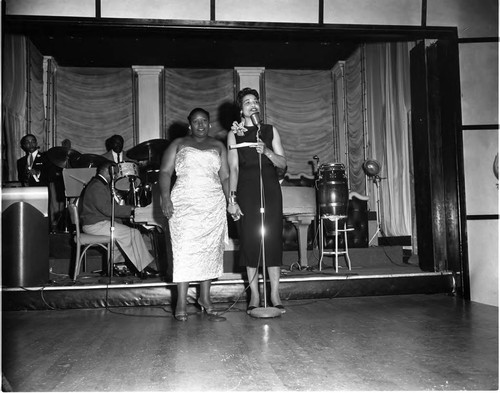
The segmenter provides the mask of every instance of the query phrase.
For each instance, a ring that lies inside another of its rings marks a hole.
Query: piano
[[[293,224],[297,228],[299,249],[299,263],[301,268],[306,268],[308,260],[307,255],[307,238],[309,226],[316,216],[316,191],[314,187],[292,186],[282,186],[283,210],[283,215],[285,219]]]
[[[286,186],[282,186],[283,204],[283,215],[286,220],[294,224],[298,232],[299,254],[299,263],[301,268],[307,267],[307,243],[308,227],[315,218],[316,214],[316,193],[314,187]],[[134,213],[134,223],[158,227],[162,229],[162,232],[168,233],[167,225],[168,221],[162,212],[159,185],[155,183],[152,190],[152,203],[145,207],[136,207]]]
[[[134,210],[134,214],[133,219],[136,224],[141,224],[150,226],[154,226],[160,228],[165,232],[168,224],[168,220],[163,214],[161,206],[161,195],[158,183],[152,185],[151,195],[152,195],[150,204],[144,207],[136,207]]]

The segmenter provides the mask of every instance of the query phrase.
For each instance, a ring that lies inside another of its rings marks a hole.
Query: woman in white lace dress
[[[219,277],[223,271],[223,255],[228,236],[226,209],[228,197],[228,183],[229,173],[227,161],[227,151],[224,144],[209,135],[210,124],[208,112],[201,108],[194,108],[188,116],[189,126],[189,135],[175,140],[169,145],[162,158],[159,180],[161,192],[163,214],[168,218],[173,252],[173,282],[177,283],[178,295],[174,317],[180,321],[186,321],[188,317],[187,310],[187,291],[190,282],[200,282],[200,295],[198,302],[203,311],[211,314],[213,310],[210,295],[211,281]],[[175,184],[171,187],[172,176],[175,172],[176,177]]]

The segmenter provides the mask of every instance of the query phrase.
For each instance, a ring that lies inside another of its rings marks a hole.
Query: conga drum
[[[345,171],[345,166],[341,163],[329,163],[320,165],[316,182],[319,210],[320,216],[326,215],[347,216],[348,202],[349,195],[347,178]]]

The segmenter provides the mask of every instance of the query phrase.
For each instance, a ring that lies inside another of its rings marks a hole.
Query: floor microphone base
[[[279,317],[283,314],[282,313],[278,308],[274,307],[258,307],[249,311],[249,315],[254,318],[274,318]]]

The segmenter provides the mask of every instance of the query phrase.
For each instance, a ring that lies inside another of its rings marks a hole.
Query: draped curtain
[[[288,165],[287,173],[292,178],[298,178],[302,176],[312,178],[314,173],[312,164],[314,155],[318,155],[322,163],[332,162],[334,158],[333,111],[333,85],[331,71],[277,70],[265,70],[265,88],[266,102],[265,106],[266,122],[275,126],[280,134]]]
[[[197,107],[201,107],[209,112],[211,125],[210,135],[225,142],[227,133],[231,126],[232,121],[236,119],[238,111],[234,104],[233,69],[216,70],[210,69],[165,69],[165,98],[164,122],[166,129],[166,138],[172,140],[187,133],[188,122],[187,117],[191,110]]]
[[[366,44],[366,61],[368,136],[368,155],[382,164],[380,187],[380,213],[382,229],[386,236],[406,236],[412,234],[411,213],[411,166],[409,158],[410,112],[411,108],[409,74],[409,47],[407,43]],[[372,194],[376,193],[376,187],[371,183]]]
[[[102,154],[106,152],[105,141],[110,135],[119,134],[124,138],[124,149],[127,150],[134,146],[133,89],[132,69],[112,68],[84,68],[58,67],[56,71],[55,86],[56,114],[55,118],[57,143],[65,139],[71,139],[73,149],[86,154]]]
[[[28,41],[29,67],[28,96],[28,107],[29,115],[28,132],[35,135],[42,151],[46,151],[50,143],[46,126],[46,120],[44,98],[43,62],[43,56],[30,40]]]
[[[27,41],[25,37],[16,35],[5,35],[3,42],[4,47],[2,61],[3,70],[2,107],[3,118],[2,131],[2,160],[4,181],[7,180],[12,181],[17,179],[16,161],[24,154],[20,148],[19,142],[22,136],[26,134],[26,127],[27,121],[26,117],[27,77]]]
[[[363,164],[365,160],[365,120],[364,116],[366,104],[364,100],[365,88],[364,83],[363,52],[360,47],[345,61],[345,81],[346,111],[345,115],[347,128],[347,148],[348,174],[350,191],[356,192],[362,195],[366,195],[366,178],[363,169]]]
[[[20,147],[20,139],[28,133],[34,134],[43,152],[47,146],[47,136],[45,124],[45,114],[43,78],[43,56],[33,44],[26,37],[17,35],[5,35],[4,40],[3,73],[2,108],[3,115],[2,134],[2,171],[3,181],[13,181],[17,180],[16,160],[25,154]]]

